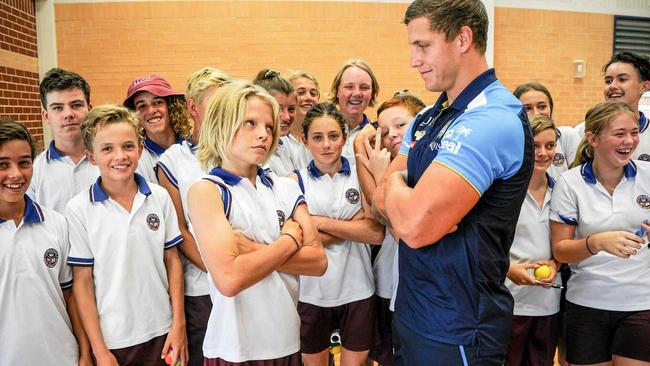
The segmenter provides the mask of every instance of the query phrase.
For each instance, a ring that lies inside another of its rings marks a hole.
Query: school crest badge
[[[650,162],[650,155],[646,154],[642,154],[640,155],[639,155],[637,159],[643,161]]]
[[[356,204],[358,203],[360,198],[360,194],[358,190],[353,188],[351,188],[346,191],[345,196],[348,202],[352,204]]]
[[[565,156],[561,153],[556,153],[553,158],[553,160],[552,164],[557,167],[563,166],[566,161],[566,160]]]
[[[277,210],[276,213],[277,213],[279,225],[281,229],[283,228],[285,221],[285,215],[283,211],[279,210]]]
[[[152,213],[147,216],[146,221],[148,227],[153,231],[157,231],[159,228],[160,224],[160,220],[157,214]]]
[[[45,265],[49,268],[53,268],[58,262],[59,255],[56,249],[52,248],[50,248],[45,251],[44,256],[44,261]]]
[[[636,198],[636,202],[641,208],[646,210],[650,209],[650,197],[646,196],[648,195],[640,195]]]

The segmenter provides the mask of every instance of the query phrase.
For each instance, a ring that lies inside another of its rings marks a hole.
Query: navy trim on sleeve
[[[93,266],[94,264],[94,258],[84,258],[72,257],[68,257],[68,259],[67,264],[71,266]]]

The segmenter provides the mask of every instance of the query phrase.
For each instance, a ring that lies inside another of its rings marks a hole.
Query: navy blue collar
[[[548,174],[548,172],[547,171],[546,176],[547,182],[549,189],[553,189],[555,185],[555,180],[552,176]]]
[[[313,159],[309,164],[307,168],[308,172],[313,176],[316,178],[319,178],[326,174],[322,172],[315,166]],[[351,171],[350,165],[348,160],[345,157],[341,156],[342,165],[338,173],[341,173],[346,175],[350,175]]]
[[[103,202],[109,198],[108,194],[103,190],[100,184],[101,182],[101,175],[94,184],[90,188],[90,202]],[[152,193],[150,188],[148,184],[145,179],[137,173],[135,173],[134,178],[138,186],[139,191],[146,196],[150,195]]]
[[[47,160],[51,160],[52,159],[57,160],[62,158],[66,156],[65,154],[59,151],[55,148],[55,144],[54,140],[52,140],[49,145],[48,149],[47,150]]]
[[[35,202],[27,195],[24,195],[25,205],[25,212],[23,218],[23,223],[42,223],[44,220],[44,216],[41,207]],[[0,225],[7,221],[0,219]]]
[[[157,144],[152,140],[147,137],[145,137],[144,142],[144,147],[151,152],[157,155],[161,155],[166,149],[162,147]],[[176,138],[176,142],[174,143],[180,144],[185,140],[181,137],[177,135]]]
[[[642,133],[647,129],[649,124],[650,124],[647,117],[642,113],[644,112],[639,111],[639,127],[640,131],[638,132]]]
[[[497,80],[494,68],[490,68],[481,74],[465,87],[459,95],[449,107],[456,110],[461,111],[466,110],[468,105],[484,90],[491,84]],[[449,99],[445,90],[440,96],[433,107],[437,110]]]
[[[237,185],[243,178],[239,176],[235,175],[224,170],[219,167],[214,167],[208,174],[216,176],[223,180],[223,182],[231,186]],[[261,182],[266,186],[270,188],[272,187],[273,182],[268,176],[266,171],[258,166],[257,174],[260,178]]]
[[[588,162],[582,165],[581,170],[581,174],[585,182],[592,184],[596,184],[597,180],[594,173],[593,168],[593,160],[589,160]],[[637,172],[637,168],[634,162],[631,159],[624,168],[624,174],[626,178],[630,178],[635,177]]]

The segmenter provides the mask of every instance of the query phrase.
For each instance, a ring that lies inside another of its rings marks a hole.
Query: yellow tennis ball
[[[535,269],[534,274],[534,275],[537,280],[541,280],[549,278],[551,275],[551,270],[549,266],[547,265],[540,265],[539,267]]]

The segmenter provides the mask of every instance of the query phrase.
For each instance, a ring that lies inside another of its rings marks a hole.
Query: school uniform
[[[580,139],[580,138],[572,127],[566,126],[560,126],[556,128],[556,151],[551,164],[547,171],[554,180],[557,180],[562,173],[568,170],[570,166],[574,161]]]
[[[212,281],[208,284],[213,305],[203,346],[206,364],[217,365],[249,361],[252,365],[257,360],[270,360],[289,358],[296,360],[296,354],[300,348],[299,328],[300,321],[296,308],[298,289],[298,280],[297,276],[275,271],[257,283],[232,297],[223,296]],[[238,230],[244,235],[255,242],[270,244],[279,238],[284,221],[292,217],[298,205],[304,202],[304,198],[295,182],[287,177],[280,177],[259,168],[255,186],[247,179],[234,175],[219,168],[214,168],[203,179],[216,184],[222,195],[225,215],[234,230]]]
[[[202,346],[212,305],[209,294],[209,279],[207,274],[193,264],[180,253],[183,266],[185,298],[186,326],[190,356],[190,365],[203,365]],[[205,174],[195,154],[198,147],[187,140],[183,140],[181,143],[173,145],[164,152],[157,163],[158,168],[167,178],[172,185],[178,189],[181,201],[184,217],[190,231],[192,233],[188,210],[187,195],[190,185]]]
[[[53,210],[41,206],[25,196],[25,215],[18,226],[11,220],[6,221],[0,220],[0,295],[0,338],[2,342],[0,365],[57,365],[76,366],[78,362],[78,346],[73,333],[62,290],[72,288],[72,276],[70,268],[66,264],[69,249],[67,225],[64,217]]]
[[[637,147],[633,153],[632,158],[636,160],[646,161],[650,161],[650,133],[649,128],[650,122],[647,116],[643,112],[639,111],[639,143]],[[574,127],[575,131],[581,139],[584,135],[585,127],[585,122],[582,122]]]
[[[268,161],[264,167],[266,169],[270,169],[272,172],[281,177],[285,177],[289,175],[296,167],[292,158],[292,151],[286,142],[281,138],[280,138],[276,147]]]
[[[293,163],[294,169],[291,170],[300,169],[306,168],[309,163],[313,158],[310,152],[305,145],[290,133],[285,136],[279,139],[284,142],[291,152],[291,159]]]
[[[29,189],[27,193],[32,199],[45,207],[53,209],[60,213],[63,213],[66,205],[76,194],[86,189],[96,180],[99,175],[99,169],[90,162],[85,156],[76,164],[66,155],[56,149],[54,141],[52,141],[47,149],[39,154],[35,159],[33,165],[33,174]]]
[[[164,258],[164,251],[180,244],[182,240],[172,202],[167,192],[160,186],[148,183],[141,175],[135,174],[134,178],[138,187],[130,213],[113,200],[101,187],[101,177],[87,190],[80,193],[72,199],[66,208],[71,247],[68,263],[73,266],[92,266],[96,302],[102,334],[108,349],[118,349],[139,345],[168,333],[172,320],[171,305],[168,290],[169,286]]]
[[[157,162],[166,149],[160,146],[146,136],[144,142],[144,148],[141,155],[136,172],[145,178],[149,182],[157,183],[158,182],[155,169]],[[175,144],[180,144],[184,139],[177,135]]]
[[[650,319],[650,285],[647,280],[650,275],[650,251],[645,243],[636,254],[624,259],[602,251],[579,262],[570,264],[572,274],[569,280],[567,292],[567,361],[574,363],[588,363],[605,362],[612,353],[634,358],[634,352],[640,352],[639,358],[650,362],[650,353],[646,343],[638,346],[646,351],[641,353],[635,344],[616,344],[616,338],[611,345],[614,328],[619,334],[623,328],[618,324],[610,331],[598,332],[593,325],[594,318],[585,320],[586,314],[603,311],[596,319],[613,318],[617,314],[626,313],[625,317],[641,314]],[[624,167],[624,175],[611,196],[596,178],[591,160],[581,166],[572,169],[560,177],[552,197],[550,215],[551,220],[575,226],[575,238],[585,238],[590,235],[608,231],[621,231],[635,232],[639,229],[641,222],[650,216],[650,164],[631,161]],[[635,330],[637,336],[632,337],[628,334],[628,340],[642,334],[650,335],[650,323],[646,322],[643,328]],[[589,336],[579,336],[575,333],[586,328],[594,329]]]
[[[506,359],[508,365],[532,364],[537,365],[552,365],[557,341],[558,316],[553,316],[560,311],[560,290],[552,288],[545,288],[540,286],[518,285],[506,277],[506,285],[514,298],[513,323],[513,334]],[[549,218],[549,214],[551,195],[555,182],[551,176],[547,174],[548,185],[541,208],[533,196],[528,191],[521,208],[510,253],[510,263],[535,263],[541,260],[548,260],[552,258]],[[561,282],[558,276],[556,283]]]
[[[321,317],[332,317],[334,322],[337,315],[331,315],[319,308],[333,308],[347,306],[361,301],[372,302],[371,298],[375,290],[372,269],[370,248],[368,244],[346,240],[341,243],[334,244],[324,247],[328,262],[328,269],[322,277],[300,276],[300,299],[299,310],[302,320],[301,333],[303,353],[318,353],[327,347],[330,332],[336,328],[328,328],[331,324],[323,323],[323,319],[315,319],[314,312],[322,312]],[[332,177],[319,171],[312,160],[307,168],[296,172],[300,186],[304,193],[311,215],[325,216],[340,220],[349,220],[362,209],[361,197],[358,178],[355,169],[351,169],[348,159],[341,157],[343,167]],[[372,340],[372,316],[371,315],[361,324],[357,324],[355,329],[346,329],[346,323],[342,321],[341,328],[342,344],[347,350],[360,351],[370,348]],[[350,317],[362,319],[367,314],[351,314]],[[367,330],[368,334],[351,335],[355,331]],[[341,308],[341,316],[345,316],[347,309]],[[346,338],[346,332],[351,333]]]
[[[371,120],[363,113],[363,118],[360,124],[356,127],[348,131],[348,133],[344,147],[343,146],[342,156],[346,158],[350,163],[353,168],[356,164],[356,158],[354,150],[354,140],[360,132],[367,124],[371,123]]]

